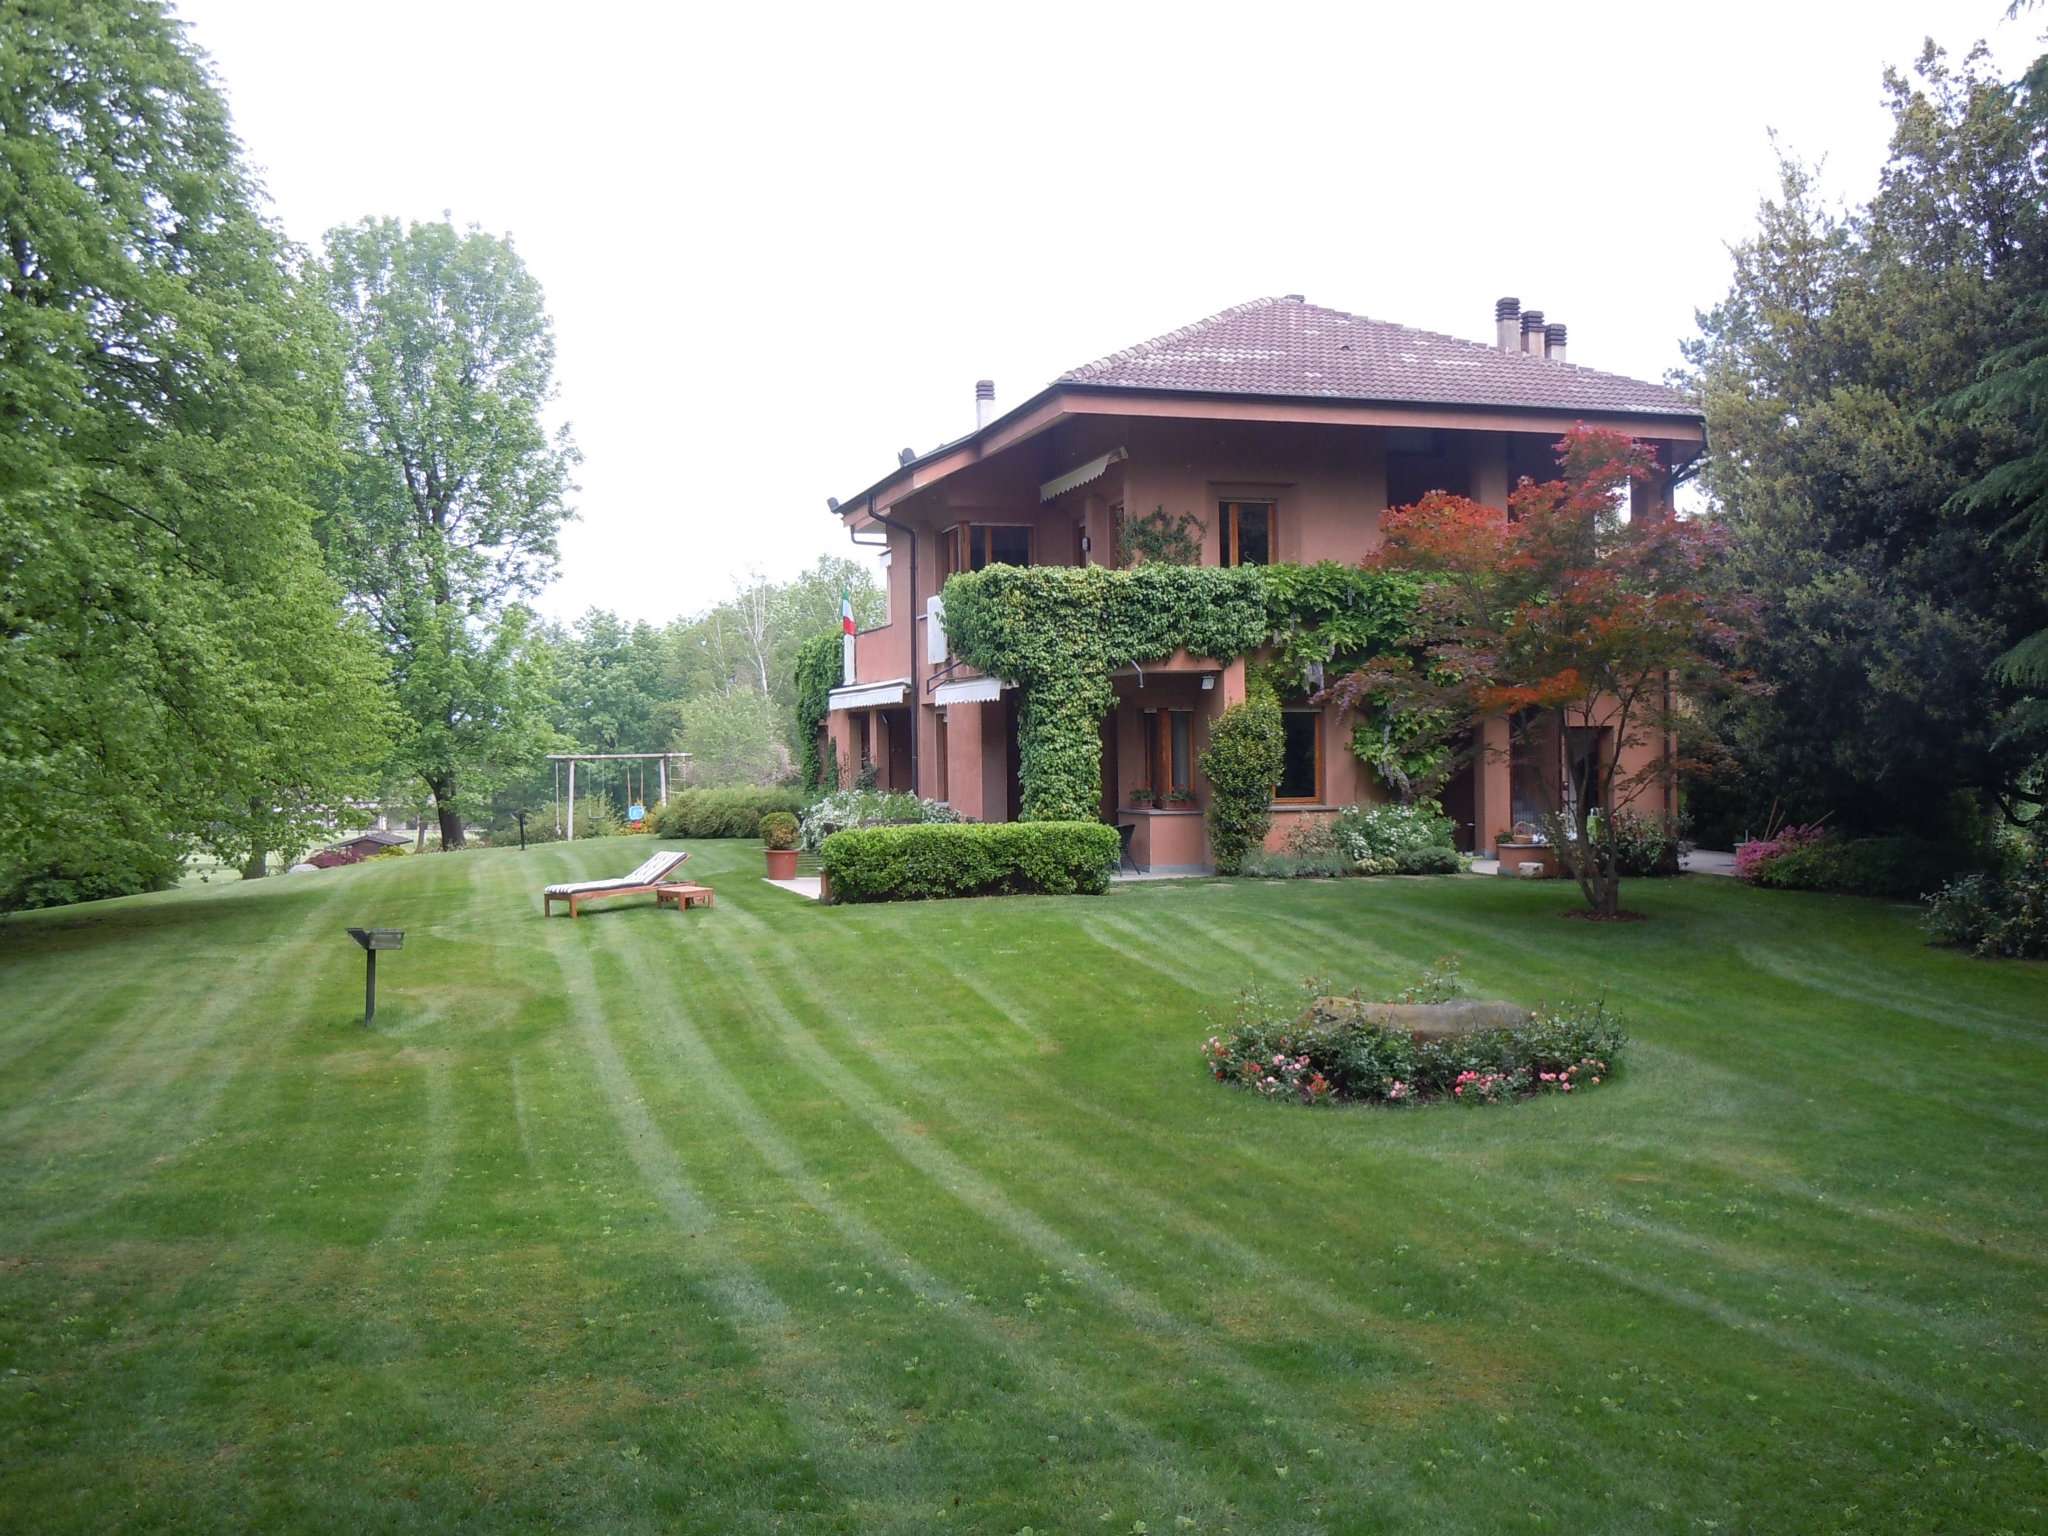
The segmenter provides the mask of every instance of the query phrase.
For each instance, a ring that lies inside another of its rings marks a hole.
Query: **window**
[[[1282,712],[1284,747],[1282,773],[1274,799],[1283,802],[1314,802],[1320,798],[1322,716],[1320,710],[1292,709]]]
[[[1275,506],[1272,502],[1224,501],[1219,506],[1220,563],[1225,566],[1250,565],[1264,566],[1272,563],[1274,550]]]
[[[935,793],[933,798],[942,801],[949,801],[948,739],[946,711],[941,708],[933,711],[934,724],[933,735],[934,756],[936,772],[933,776]]]
[[[1391,507],[1412,505],[1434,490],[1463,495],[1470,493],[1469,449],[1459,447],[1454,434],[1428,429],[1390,429],[1386,441],[1387,504]]]
[[[979,525],[962,523],[944,530],[940,536],[940,559],[942,576],[968,571],[978,571],[993,563],[1027,566],[1032,564],[1033,530],[1027,525]]]
[[[1031,528],[1023,526],[991,526],[975,530],[982,537],[982,549],[972,568],[977,570],[988,564],[1000,563],[1016,566],[1029,566],[1032,562],[1032,545]]]
[[[1143,717],[1144,770],[1148,776],[1143,787],[1151,788],[1161,804],[1170,793],[1189,794],[1192,789],[1192,712],[1187,710],[1146,710]]]

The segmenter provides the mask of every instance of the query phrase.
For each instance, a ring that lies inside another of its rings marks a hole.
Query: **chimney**
[[[899,450],[898,458],[899,466],[907,466],[917,458],[917,454],[914,448],[905,447]]]
[[[1562,323],[1549,323],[1545,329],[1545,354],[1549,359],[1561,362],[1566,361],[1567,338],[1567,327]]]
[[[1496,317],[1497,345],[1501,351],[1510,352],[1518,350],[1520,302],[1517,297],[1500,297],[1496,303]]]
[[[1524,310],[1520,318],[1521,340],[1520,350],[1542,356],[1544,344],[1544,317],[1541,310]]]
[[[976,382],[975,391],[976,425],[978,429],[984,426],[997,415],[993,380],[983,379]]]

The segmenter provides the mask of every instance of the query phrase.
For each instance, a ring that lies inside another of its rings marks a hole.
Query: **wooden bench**
[[[673,904],[680,912],[695,906],[711,907],[714,903],[715,893],[711,887],[697,884],[679,883],[666,883],[655,887],[658,907]]]

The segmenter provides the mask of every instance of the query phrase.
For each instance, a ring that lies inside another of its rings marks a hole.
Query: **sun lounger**
[[[657,853],[627,875],[615,879],[562,883],[544,887],[544,916],[551,915],[553,901],[562,900],[567,904],[571,917],[577,917],[580,903],[597,898],[649,893],[667,881],[690,856],[687,849]]]

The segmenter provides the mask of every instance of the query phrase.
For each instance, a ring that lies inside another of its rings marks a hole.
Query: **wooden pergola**
[[[668,784],[668,766],[671,761],[687,762],[691,753],[674,751],[655,753],[579,753],[547,754],[548,761],[567,764],[567,802],[570,811],[564,828],[557,800],[557,829],[570,841],[574,836],[574,822],[576,767],[579,762],[636,761],[658,763],[659,804],[666,804]]]

